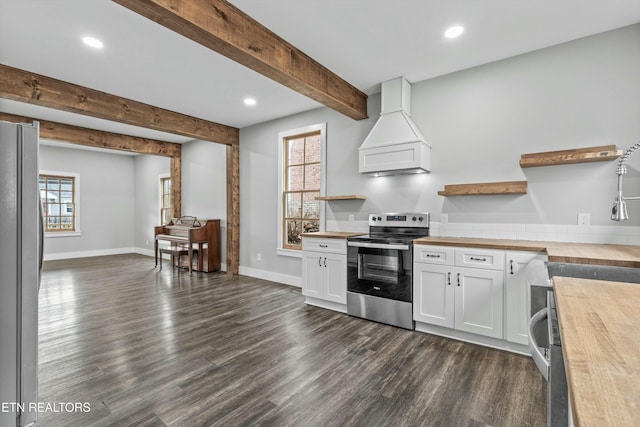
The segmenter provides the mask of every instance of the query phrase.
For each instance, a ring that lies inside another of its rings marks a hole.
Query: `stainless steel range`
[[[412,272],[413,268],[413,240],[429,235],[429,213],[422,212],[418,213],[390,213],[369,215],[369,235],[348,238],[347,267],[347,314],[408,329],[414,329],[413,312]]]

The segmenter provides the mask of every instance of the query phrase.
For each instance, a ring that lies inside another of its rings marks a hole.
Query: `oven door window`
[[[350,250],[357,251],[357,256],[351,256],[348,268],[348,290],[354,292],[409,302],[412,302],[412,283],[411,279],[412,259],[410,250],[405,250],[370,248],[350,248]]]

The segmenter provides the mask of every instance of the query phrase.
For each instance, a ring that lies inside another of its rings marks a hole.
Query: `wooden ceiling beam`
[[[181,144],[173,143],[103,131],[21,116],[0,112],[0,120],[18,123],[30,123],[37,119],[40,126],[39,133],[41,138],[71,143],[79,145],[138,153],[181,158]]]
[[[225,56],[351,118],[358,120],[367,118],[367,95],[362,92],[225,0],[194,0],[186,1],[164,0],[112,0],[117,3]]]
[[[0,64],[0,97],[23,102],[127,124],[185,136],[197,139],[231,145],[239,143],[239,130],[236,128],[200,119],[114,95]]]

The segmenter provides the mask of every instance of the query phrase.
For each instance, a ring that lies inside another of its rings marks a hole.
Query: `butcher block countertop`
[[[350,232],[328,231],[323,232],[301,233],[302,237],[330,238],[342,239],[346,239],[350,237],[362,235],[368,233],[358,232]]]
[[[425,237],[414,240],[414,244],[455,246],[505,250],[515,250],[539,252],[547,252],[549,261],[556,262],[592,264],[640,268],[640,246],[632,245],[590,244],[555,242],[499,239],[465,238],[449,237]]]
[[[553,281],[567,378],[576,426],[640,426],[640,309],[640,285],[633,284],[561,277],[554,277]]]

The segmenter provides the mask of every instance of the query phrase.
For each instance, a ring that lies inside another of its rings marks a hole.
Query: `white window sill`
[[[45,232],[44,235],[45,238],[66,237],[77,237],[81,236],[81,232],[79,231],[75,231],[73,232]]]
[[[282,256],[292,257],[295,258],[302,258],[302,251],[300,250],[293,250],[287,249],[277,248],[277,255]]]

